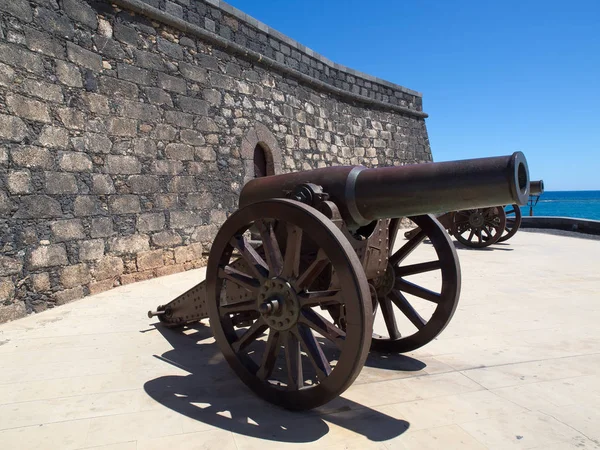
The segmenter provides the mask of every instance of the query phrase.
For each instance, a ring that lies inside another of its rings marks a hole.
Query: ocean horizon
[[[541,216],[564,217],[600,220],[600,190],[587,190],[583,191],[545,191],[540,197],[537,205],[533,206],[533,216]],[[530,207],[527,205],[521,207],[523,216],[530,216]]]

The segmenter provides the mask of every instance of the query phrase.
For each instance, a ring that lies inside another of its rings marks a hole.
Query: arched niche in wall
[[[256,123],[254,127],[247,132],[242,141],[241,155],[244,163],[245,172],[244,183],[254,178],[281,173],[282,163],[282,155],[277,141],[273,134],[262,124]]]

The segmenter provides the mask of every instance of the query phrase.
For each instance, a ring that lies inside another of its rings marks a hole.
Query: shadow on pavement
[[[505,243],[495,243],[488,247],[478,248],[468,247],[464,245],[457,241],[453,241],[454,245],[457,250],[478,251],[498,251],[496,250],[505,251],[513,251],[513,248],[502,248],[505,246],[510,245]]]
[[[391,439],[405,432],[409,427],[409,423],[392,417],[341,397],[317,409],[303,412],[291,412],[268,403],[255,396],[237,377],[230,368],[212,338],[211,328],[198,322],[190,328],[170,329],[157,324],[156,328],[173,347],[170,351],[156,357],[190,373],[189,374],[163,376],[144,383],[145,392],[156,401],[177,412],[205,424],[250,437],[274,441],[293,443],[313,442],[328,434],[332,424],[362,435],[372,441],[382,441]],[[419,361],[402,355],[376,355],[368,358],[367,365],[389,369],[415,371],[421,369],[426,365]]]

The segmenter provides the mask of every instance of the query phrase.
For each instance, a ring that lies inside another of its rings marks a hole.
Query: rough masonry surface
[[[237,205],[237,197],[245,181],[254,176],[252,149],[258,144],[266,154],[271,173],[295,171],[340,164],[362,164],[370,167],[432,161],[420,93],[339,66],[219,0],[201,1],[130,0],[100,1],[65,0],[0,0],[0,323],[121,285],[204,265],[215,232]]]

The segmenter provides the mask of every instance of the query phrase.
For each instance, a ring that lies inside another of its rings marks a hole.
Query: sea
[[[545,191],[539,198],[537,205],[533,206],[533,216],[549,216],[579,218],[596,220],[600,220],[600,191]],[[529,206],[521,206],[523,216],[530,216],[530,210]]]

